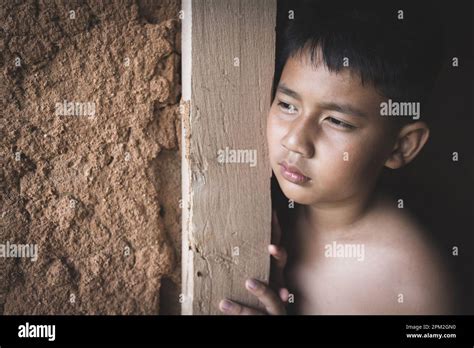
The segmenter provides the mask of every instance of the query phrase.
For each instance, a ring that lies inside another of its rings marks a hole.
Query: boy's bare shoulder
[[[449,314],[451,309],[449,279],[438,255],[428,239],[424,236],[425,232],[421,226],[407,214],[396,209],[382,209],[372,216],[365,226],[362,239],[344,242],[363,246],[363,258],[358,260],[353,258],[339,259],[324,259],[312,281],[319,298],[325,298],[318,309],[321,313],[336,314]]]
[[[365,247],[365,266],[355,265],[361,272],[360,283],[356,285],[366,289],[365,299],[370,301],[370,306],[366,308],[375,313],[412,314],[441,314],[450,312],[449,289],[449,278],[441,259],[426,230],[409,214],[404,209],[388,206],[384,206],[372,217],[373,221],[369,222],[367,238],[363,243]]]

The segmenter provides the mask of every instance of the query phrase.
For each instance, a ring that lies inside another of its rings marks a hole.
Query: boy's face
[[[276,94],[268,116],[267,125],[267,137],[271,166],[285,195],[299,204],[332,204],[351,199],[364,198],[373,188],[380,170],[393,148],[396,137],[393,127],[386,118],[380,116],[380,104],[384,100],[371,85],[362,85],[359,77],[348,70],[337,73],[329,72],[322,62],[314,69],[306,54],[303,58],[297,57],[288,59],[282,73]],[[310,180],[298,182],[298,178],[284,173],[281,163],[294,166]]]

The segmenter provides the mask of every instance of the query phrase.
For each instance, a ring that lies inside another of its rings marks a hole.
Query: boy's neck
[[[306,225],[320,237],[324,239],[327,237],[332,239],[340,237],[344,237],[344,233],[349,231],[347,229],[353,230],[363,219],[371,209],[375,200],[379,197],[379,193],[371,191],[363,196],[354,197],[340,202],[333,202],[325,204],[309,205],[302,206],[302,214]]]

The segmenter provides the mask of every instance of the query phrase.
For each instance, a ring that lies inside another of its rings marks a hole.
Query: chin
[[[293,201],[296,203],[303,205],[310,205],[314,203],[316,197],[311,196],[309,188],[295,185],[287,181],[283,178],[277,177],[280,187],[283,193],[288,199]]]

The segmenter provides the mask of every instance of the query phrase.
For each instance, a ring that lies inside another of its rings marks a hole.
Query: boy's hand
[[[219,303],[219,307],[222,312],[232,315],[262,315],[266,314],[275,315],[282,315],[286,314],[286,310],[285,305],[289,297],[289,292],[284,286],[284,278],[283,273],[287,259],[287,253],[285,249],[279,245],[282,232],[275,212],[273,212],[272,221],[272,237],[274,244],[268,245],[268,252],[272,255],[271,282],[277,290],[276,292],[267,285],[255,279],[248,279],[245,284],[247,290],[257,297],[261,303],[265,306],[266,313],[256,309],[248,307],[227,299],[223,300]]]

